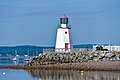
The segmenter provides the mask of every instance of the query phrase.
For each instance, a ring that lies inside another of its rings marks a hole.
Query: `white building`
[[[64,15],[64,17],[63,15],[60,19],[60,24],[61,24],[59,28],[57,30],[56,42],[55,49],[57,51],[61,51],[59,50],[63,51],[67,51],[70,50],[71,47],[69,46],[71,46],[70,41],[70,32],[69,34],[70,30],[69,32],[70,28],[68,28],[68,17]]]
[[[110,45],[106,46],[102,45],[103,49],[107,49],[111,51],[120,51],[120,46],[115,46],[117,45],[111,46]],[[96,50],[96,47],[100,45],[94,45],[93,48],[93,50]]]

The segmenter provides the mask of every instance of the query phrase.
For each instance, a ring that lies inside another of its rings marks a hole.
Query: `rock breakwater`
[[[93,62],[108,61],[119,61],[120,59],[120,54],[107,51],[90,51],[92,52],[88,51],[90,52],[80,52],[76,53],[78,52],[74,53],[73,52],[63,53],[59,53],[55,52],[49,53],[44,53],[37,57],[32,59],[27,65],[30,66],[46,65],[50,64],[54,64],[69,63],[76,63],[89,62]]]
[[[12,65],[4,66],[0,66],[0,70],[2,68],[12,69],[10,68],[15,69],[37,69],[54,70],[92,70],[92,71],[94,70],[107,71],[105,70],[110,71],[120,71],[120,54],[115,52],[103,51],[89,51],[87,52],[78,52],[72,53],[74,52],[62,53],[51,52],[49,53],[44,53],[40,55],[35,58],[32,58],[27,64],[23,65]]]

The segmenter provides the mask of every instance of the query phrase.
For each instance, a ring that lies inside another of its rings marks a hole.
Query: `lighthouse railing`
[[[74,52],[72,53],[81,52],[90,52],[94,50],[90,48],[74,48],[70,49],[58,48],[57,49],[51,48],[45,48],[47,49],[43,49],[43,53],[55,53],[53,52],[61,53]]]

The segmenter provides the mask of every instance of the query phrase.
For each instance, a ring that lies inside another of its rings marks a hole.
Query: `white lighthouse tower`
[[[70,47],[71,49],[70,44],[71,46],[70,41],[70,36],[69,29],[71,28],[68,28],[68,17],[65,15],[61,17],[60,20],[60,24],[61,24],[59,28],[57,30],[56,42],[55,51],[57,52],[66,51],[70,51]]]

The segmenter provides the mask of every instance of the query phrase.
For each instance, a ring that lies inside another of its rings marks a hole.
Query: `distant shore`
[[[26,64],[24,65],[14,65],[0,66],[0,69],[38,69],[53,70],[78,70],[93,71],[120,71],[120,61],[101,61],[99,62],[89,62],[75,63],[69,63],[55,64],[42,65],[36,66],[27,66]]]

